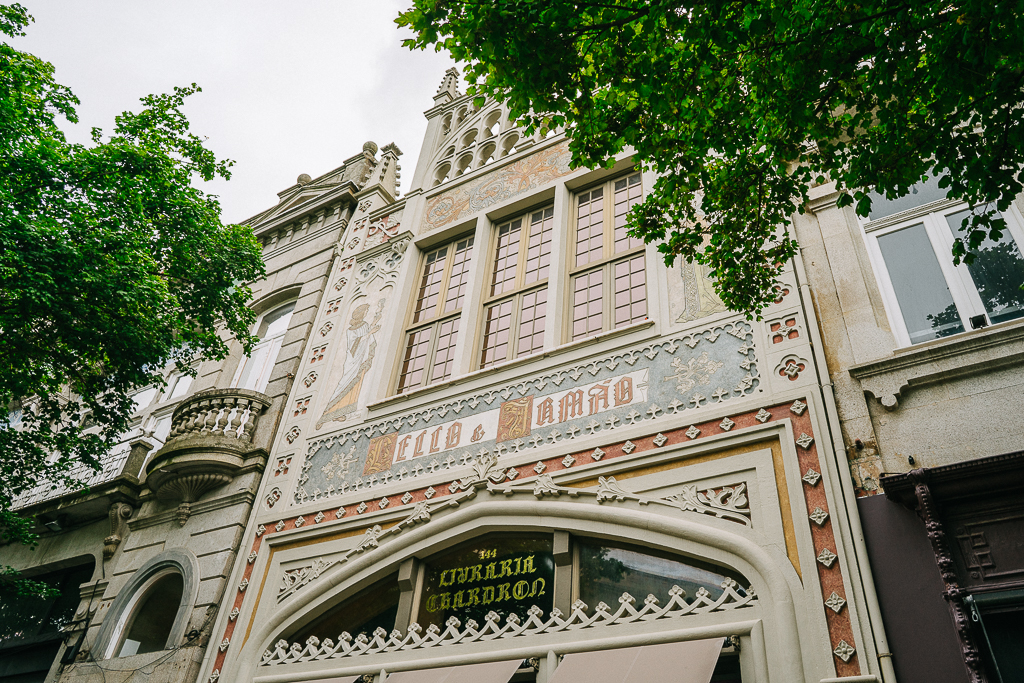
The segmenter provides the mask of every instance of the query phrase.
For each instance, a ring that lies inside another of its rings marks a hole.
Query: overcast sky
[[[93,125],[109,130],[118,112],[139,107],[138,97],[196,82],[204,91],[190,98],[185,110],[196,134],[208,138],[206,145],[220,157],[236,160],[231,181],[207,183],[202,189],[220,196],[226,222],[238,222],[277,203],[276,193],[293,184],[301,172],[317,177],[361,150],[364,141],[395,142],[403,152],[402,192],[407,191],[426,125],[422,112],[433,106],[432,97],[451,61],[447,54],[411,51],[400,45],[405,34],[392,21],[410,0],[292,0],[283,3],[266,0],[173,0],[167,3],[147,0],[20,0],[36,20],[13,45],[55,64],[57,81],[71,88],[80,100],[80,123],[69,138],[84,143]]]

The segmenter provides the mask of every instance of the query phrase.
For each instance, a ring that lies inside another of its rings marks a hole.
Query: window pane
[[[573,278],[573,316],[572,339],[578,339],[586,337],[601,331],[602,327],[603,281],[603,271],[599,270]]]
[[[579,571],[580,598],[592,610],[600,602],[615,606],[623,592],[627,592],[639,601],[652,594],[664,603],[668,600],[670,590],[677,585],[685,591],[687,601],[691,602],[699,589],[703,588],[709,592],[711,599],[718,599],[723,593],[722,583],[731,578],[739,582],[740,588],[736,591],[742,595],[749,584],[741,575],[728,576],[725,570],[695,562],[689,563],[654,556],[626,549],[606,547],[581,541],[579,547],[580,566]]]
[[[873,191],[868,193],[872,200],[872,207],[868,217],[870,221],[912,209],[925,204],[945,198],[947,194],[947,190],[938,187],[939,178],[930,178],[928,181],[912,186],[910,193],[898,199],[888,200],[882,195]]]
[[[429,350],[432,328],[429,327],[409,334],[405,355],[399,381],[398,391],[401,392],[418,386],[422,383],[426,361],[426,356]]]
[[[964,328],[922,222],[909,227],[879,237],[878,242],[912,343],[918,343],[961,332]]]
[[[413,319],[413,323],[433,317],[440,293],[440,289],[447,252],[447,246],[432,252],[427,255]]]
[[[991,322],[996,323],[1014,319],[1024,315],[1024,292],[1021,288],[1024,283],[1024,262],[1019,248],[1009,231],[1005,230],[1000,240],[996,241],[986,238],[975,253],[975,260],[967,266]],[[955,237],[963,220],[972,214],[969,209],[947,216],[948,223]]]
[[[174,573],[159,580],[151,587],[135,610],[131,626],[126,635],[117,656],[120,657],[146,653],[165,649],[182,598],[183,584],[181,575]]]
[[[274,343],[273,341],[268,341],[260,344],[254,349],[251,356],[245,360],[245,365],[237,383],[239,388],[255,390],[260,379],[268,359],[268,356]]]
[[[291,303],[276,310],[266,315],[262,321],[258,335],[261,339],[266,339],[283,334],[287,331],[295,304]]]
[[[456,244],[453,260],[451,274],[446,295],[446,301],[444,309],[445,313],[459,310],[462,306],[468,279],[469,261],[474,238],[470,237],[460,241]]]
[[[614,250],[616,254],[643,245],[643,240],[631,237],[627,234],[626,219],[630,209],[641,201],[642,190],[640,180],[640,174],[637,173],[615,182],[614,203]]]
[[[517,358],[539,351],[543,348],[543,340],[545,323],[547,288],[539,290],[527,293],[522,298],[522,307],[519,322],[519,331],[517,351]]]
[[[513,301],[511,299],[488,307],[486,313],[483,348],[481,355],[481,369],[506,360],[508,356],[509,329],[511,325],[511,318]]]
[[[459,323],[458,317],[440,323],[438,327],[438,338],[433,367],[429,383],[435,383],[448,379],[451,375],[454,363],[454,355]]]
[[[379,584],[331,609],[323,616],[286,638],[290,642],[305,643],[309,637],[314,636],[320,639],[337,639],[340,633],[346,632],[355,638],[364,633],[368,638],[373,638],[373,632],[378,628],[382,628],[389,633],[394,629],[397,615],[400,593],[396,575],[393,575]]]
[[[491,289],[490,294],[495,295],[514,289],[519,253],[520,239],[522,232],[522,219],[518,219],[499,227]]]
[[[546,279],[549,273],[551,244],[553,225],[553,207],[532,213],[528,247],[526,259],[524,284],[529,284]]]
[[[604,237],[603,216],[603,188],[599,188],[590,192],[579,194],[578,201],[576,254],[575,265],[580,266],[601,259],[603,255],[603,241]]]
[[[554,566],[551,536],[541,537],[494,535],[479,538],[426,561],[419,612],[416,621],[425,630],[431,625],[443,626],[453,616],[465,623],[471,618],[481,625],[487,623],[486,615],[493,610],[500,616],[499,624],[504,624],[507,616],[513,613],[523,618],[530,606],[537,605],[546,616],[553,608]]]
[[[618,327],[645,320],[647,316],[644,259],[642,254],[627,260],[616,263],[614,267],[615,273],[615,284],[614,325]]]
[[[192,383],[192,377],[188,375],[180,375],[178,378],[168,399],[175,399],[179,398],[187,393]]]

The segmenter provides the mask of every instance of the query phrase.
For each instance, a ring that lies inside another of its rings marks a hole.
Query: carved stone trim
[[[305,644],[278,641],[273,650],[265,651],[259,666],[268,666],[389,652],[482,642],[497,639],[547,634],[684,617],[689,615],[736,610],[756,605],[757,601],[753,588],[741,589],[734,580],[728,579],[722,583],[723,594],[714,601],[704,587],[699,588],[691,603],[686,601],[686,591],[676,585],[670,590],[668,603],[663,607],[654,595],[647,596],[641,608],[633,607],[637,600],[626,592],[620,597],[618,609],[613,613],[608,605],[600,602],[590,615],[588,605],[576,600],[567,619],[559,609],[553,610],[545,621],[541,609],[536,606],[529,608],[525,620],[514,614],[508,615],[504,627],[500,625],[501,617],[493,611],[487,615],[483,627],[471,619],[464,624],[454,617],[449,619],[444,630],[432,624],[422,636],[422,626],[412,623],[404,635],[397,629],[390,634],[383,628],[378,628],[371,637],[361,634],[354,639],[347,632],[341,634],[337,645],[330,639],[309,638]]]
[[[914,483],[917,502],[917,511],[924,523],[927,535],[935,555],[938,568],[945,587],[944,596],[950,609],[971,683],[983,683],[987,681],[979,650],[971,633],[970,618],[963,603],[963,596],[967,593],[960,587],[954,568],[954,563],[943,525],[940,519],[927,479],[927,472],[919,469],[908,473],[908,478]]]
[[[282,581],[277,598],[278,602],[282,601],[293,594],[301,588],[319,578],[324,571],[336,564],[336,560],[326,561],[321,557],[314,560],[311,564],[283,572]]]

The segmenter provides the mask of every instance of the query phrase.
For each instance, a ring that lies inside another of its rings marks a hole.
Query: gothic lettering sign
[[[525,619],[527,610],[535,604],[547,614],[553,607],[554,564],[550,538],[496,537],[489,542],[485,540],[466,546],[427,563],[420,603],[418,623],[423,627],[433,623],[443,628],[449,618],[455,615],[464,625],[468,619],[473,619],[482,627],[489,612],[496,612],[504,621],[506,616],[513,613]]]

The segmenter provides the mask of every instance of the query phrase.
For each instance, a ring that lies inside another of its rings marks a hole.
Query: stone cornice
[[[911,348],[884,359],[855,365],[849,368],[850,375],[861,382],[864,391],[873,394],[888,411],[896,409],[901,392],[910,387],[961,377],[975,375],[1003,367],[1024,363],[1024,322],[1018,321]]]
[[[210,500],[193,503],[191,507],[191,515],[195,516],[242,504],[251,504],[255,499],[255,494],[251,491],[243,491]],[[132,520],[127,523],[132,531],[165,524],[177,520],[177,512],[174,508],[164,512],[153,515]]]

